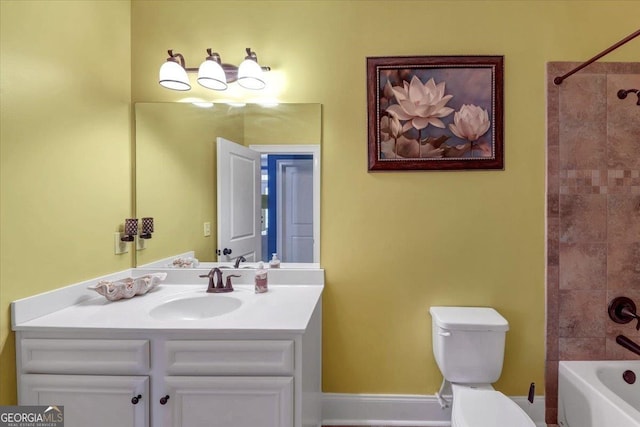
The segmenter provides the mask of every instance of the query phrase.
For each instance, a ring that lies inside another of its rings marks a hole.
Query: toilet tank
[[[502,370],[504,355],[505,338],[508,327],[508,321],[492,308],[486,307],[431,307],[430,312],[432,319],[432,343],[434,356],[438,366],[445,379],[451,382],[466,384],[474,383],[489,384],[498,380]]]

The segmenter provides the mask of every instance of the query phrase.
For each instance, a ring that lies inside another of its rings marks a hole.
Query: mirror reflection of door
[[[192,252],[201,263],[218,261],[216,254],[218,243],[216,137],[222,137],[264,154],[312,154],[314,159],[313,219],[314,237],[314,265],[320,261],[320,194],[321,106],[317,104],[281,104],[277,106],[261,106],[253,103],[240,107],[217,103],[206,109],[187,102],[135,103],[135,203],[137,217],[150,216],[155,218],[156,232],[144,249],[135,251],[134,265],[140,266]],[[261,255],[272,256],[266,248]],[[235,259],[235,250],[229,258]]]
[[[263,260],[267,261],[274,252],[283,262],[302,263],[308,263],[313,262],[314,251],[313,202],[313,156],[301,154],[280,155],[276,154],[263,155],[263,177],[263,198],[267,199],[266,209],[263,215],[266,219],[266,226],[263,232]],[[266,174],[264,168],[266,162]]]
[[[274,252],[283,263],[314,263],[314,162],[312,154],[264,154],[223,138],[217,138],[218,235],[217,256],[219,262],[229,262],[242,255],[249,262],[263,261],[268,262]]]
[[[217,182],[218,240],[217,253],[219,262],[228,262],[242,255],[248,262],[255,262],[262,259],[261,236],[260,153],[246,147],[223,138],[217,138]]]

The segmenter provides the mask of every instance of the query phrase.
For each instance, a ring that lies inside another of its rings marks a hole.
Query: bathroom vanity
[[[20,405],[64,405],[66,426],[193,427],[318,427],[321,421],[321,298],[324,274],[312,273],[306,276],[298,270],[290,279],[284,271],[277,274],[283,277],[264,294],[254,294],[252,286],[246,283],[251,275],[242,271],[234,292],[226,294],[206,294],[206,280],[194,278],[203,271],[191,270],[170,275],[167,281],[148,294],[121,301],[110,301],[86,289],[88,282],[14,302],[12,308],[13,328],[16,332],[18,395]],[[234,305],[227,304],[224,299],[235,300]],[[134,270],[127,273],[141,275]]]

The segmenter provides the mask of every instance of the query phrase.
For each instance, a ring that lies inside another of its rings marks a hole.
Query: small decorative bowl
[[[199,260],[195,258],[187,257],[181,257],[174,259],[169,265],[168,263],[167,267],[176,268],[194,268],[198,266],[199,264]]]
[[[152,273],[134,279],[130,277],[116,281],[99,281],[97,284],[88,286],[88,289],[93,290],[102,295],[109,301],[113,301],[131,298],[136,295],[142,295],[146,293],[157,286],[160,282],[166,278],[167,273]]]

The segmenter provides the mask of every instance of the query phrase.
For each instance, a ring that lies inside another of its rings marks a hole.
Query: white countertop
[[[94,297],[83,299],[71,305],[41,316],[22,321],[14,321],[13,331],[87,330],[96,329],[103,331],[152,331],[159,330],[180,331],[241,331],[300,332],[305,330],[322,293],[323,285],[269,285],[269,292],[257,295],[251,285],[234,285],[234,292],[219,294],[206,294],[206,284],[178,284],[172,285],[162,284],[155,289],[144,295],[116,301],[109,301],[98,294]],[[160,320],[150,316],[149,312],[155,307],[170,300],[196,296],[201,296],[214,299],[223,296],[231,296],[242,301],[240,307],[229,313],[203,319],[183,320]],[[18,316],[13,320],[22,318]]]

